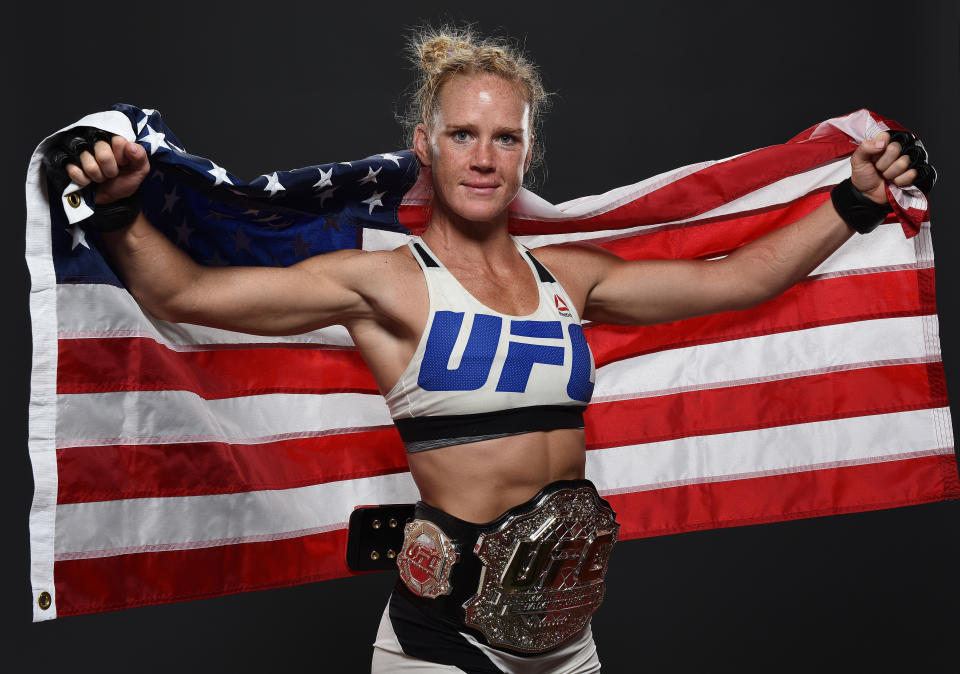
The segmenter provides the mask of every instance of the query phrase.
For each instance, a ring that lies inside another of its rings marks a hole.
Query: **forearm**
[[[165,320],[176,320],[178,298],[183,297],[185,291],[195,283],[204,268],[196,263],[192,259],[152,225],[141,212],[130,226],[115,232],[103,232],[101,236],[108,257],[114,269],[130,292],[152,315]]]
[[[827,200],[818,208],[803,218],[768,233],[734,251],[723,262],[731,282],[737,285],[737,293],[741,298],[740,304],[743,308],[750,307],[775,297],[807,276],[854,234],[854,230],[841,219],[831,201]]]

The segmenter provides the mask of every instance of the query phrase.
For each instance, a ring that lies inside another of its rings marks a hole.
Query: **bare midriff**
[[[468,522],[481,523],[489,522],[510,508],[528,500],[547,484],[557,480],[583,478],[585,465],[584,431],[580,429],[559,429],[548,431],[541,431],[424,451],[406,455],[410,469],[424,502]]]

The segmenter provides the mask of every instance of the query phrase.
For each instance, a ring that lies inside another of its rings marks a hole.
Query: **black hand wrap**
[[[892,208],[888,203],[878,204],[861,193],[848,178],[836,185],[831,192],[831,198],[838,213],[845,222],[862,234],[871,232],[892,212]],[[891,130],[889,142],[898,142],[901,147],[900,156],[908,156],[910,160],[909,168],[917,170],[917,176],[912,184],[926,194],[932,189],[937,177],[937,172],[929,162],[925,149],[917,143],[916,137],[911,132]]]
[[[52,140],[43,154],[42,160],[47,175],[59,194],[72,182],[66,170],[66,166],[71,163],[82,169],[79,157],[85,151],[93,152],[96,142],[103,140],[110,144],[114,134],[92,127],[76,127],[64,132]],[[83,221],[84,227],[103,232],[116,231],[132,224],[141,209],[141,200],[138,191],[127,197],[108,204],[96,205],[93,215]]]
[[[866,234],[874,230],[886,217],[893,210],[888,203],[878,204],[861,193],[853,184],[851,179],[847,178],[834,187],[831,192],[831,198],[838,213],[845,222],[861,234]]]

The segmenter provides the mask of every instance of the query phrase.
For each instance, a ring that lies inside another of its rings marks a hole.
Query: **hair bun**
[[[421,67],[428,73],[433,74],[440,72],[445,61],[451,57],[455,45],[454,40],[447,36],[443,35],[428,40],[423,43],[420,50]]]

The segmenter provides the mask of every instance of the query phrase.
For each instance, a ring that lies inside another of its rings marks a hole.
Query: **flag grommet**
[[[38,600],[38,605],[41,610],[45,610],[49,609],[52,604],[52,600],[51,596],[49,592],[44,591],[39,594]]]

